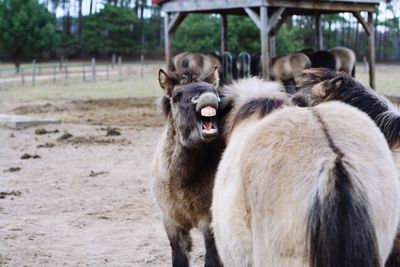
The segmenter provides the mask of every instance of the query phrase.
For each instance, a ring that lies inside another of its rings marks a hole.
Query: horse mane
[[[253,77],[251,78],[244,79],[234,82],[233,84],[223,87],[221,91],[222,106],[231,106],[231,111],[229,117],[227,120],[227,127],[226,127],[228,135],[242,121],[256,114],[261,118],[272,112],[274,110],[289,102],[289,97],[284,91],[283,85],[278,82],[270,82],[264,81],[258,78]]]
[[[373,90],[361,84],[348,75],[342,72],[338,72],[326,69],[311,69],[305,71],[303,76],[298,84],[298,89],[300,93],[304,93],[311,105],[316,105],[315,100],[308,96],[312,87],[318,84],[325,89],[328,95],[326,95],[324,101],[331,100],[337,100],[351,105],[368,114],[371,119],[376,123],[384,135],[390,147],[393,147],[400,139],[400,112],[388,99],[381,95],[379,95]],[[329,81],[335,79],[341,79],[340,88],[329,90]]]
[[[182,71],[176,71],[168,72],[168,74],[175,86],[179,86],[186,85],[192,83],[200,82],[202,77],[200,72],[198,70],[194,69],[186,69]],[[164,95],[160,97],[159,97],[156,103],[156,105],[160,113],[163,114],[166,118],[170,115],[171,109],[170,99],[168,96]]]

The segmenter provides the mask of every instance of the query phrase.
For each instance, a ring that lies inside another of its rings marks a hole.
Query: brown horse
[[[189,255],[191,248],[191,239],[189,231],[193,228],[198,228],[203,233],[206,247],[205,266],[221,266],[215,246],[213,234],[210,225],[211,220],[210,211],[212,191],[216,169],[225,145],[220,133],[222,131],[219,104],[220,100],[217,88],[219,81],[217,68],[206,75],[202,75],[199,71],[189,70],[170,73],[160,70],[159,75],[159,83],[165,95],[161,97],[160,104],[161,109],[167,120],[167,125],[157,149],[153,163],[153,176],[154,180],[153,191],[158,204],[162,211],[164,225],[172,250],[172,260],[173,266],[189,266]]]
[[[231,101],[232,108],[228,116],[227,147],[219,165],[214,187],[212,207],[213,227],[218,251],[224,265],[232,267],[253,266],[318,267],[322,266],[359,267],[382,267],[390,252],[399,222],[400,214],[400,188],[398,176],[391,152],[381,132],[367,115],[355,108],[339,102],[323,103],[314,107],[303,108],[293,106],[279,84],[261,81],[254,78],[237,82],[226,88],[224,101]]]
[[[182,52],[173,57],[173,69],[176,71],[182,71],[186,69],[196,69],[203,74],[209,73],[213,70],[214,66],[217,66],[219,72],[223,71],[221,63],[217,57],[213,55],[207,55],[199,53]]]
[[[283,81],[293,80],[298,77],[302,75],[303,70],[311,67],[311,63],[308,57],[303,53],[293,53],[291,54],[277,57],[272,60],[271,69],[271,75],[274,80],[278,80]]]
[[[348,48],[344,47],[335,47],[328,50],[335,56],[336,62],[336,70],[338,71],[342,71],[353,77],[355,77],[355,69],[356,57],[354,51]]]

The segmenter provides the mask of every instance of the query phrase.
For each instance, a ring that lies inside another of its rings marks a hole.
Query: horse
[[[279,56],[272,59],[271,66],[271,76],[274,80],[278,80],[283,82],[288,89],[288,91],[292,93],[295,91],[290,88],[294,87],[295,81],[296,78],[302,75],[303,70],[311,67],[311,62],[309,58],[303,53],[293,53],[288,55],[283,56]]]
[[[293,97],[297,101],[303,103],[304,106],[309,105],[317,105],[324,102],[331,101],[340,101],[346,103],[355,107],[366,113],[376,124],[384,135],[393,153],[398,171],[400,172],[400,112],[398,108],[382,95],[377,94],[375,91],[363,85],[355,80],[347,74],[343,72],[337,72],[325,69],[310,69],[305,72],[303,77],[298,82],[298,94]],[[385,266],[390,267],[400,266],[400,230],[395,240],[391,254]]]
[[[173,70],[178,71],[182,71],[186,69],[195,69],[199,70],[202,74],[206,74],[211,72],[216,65],[219,72],[222,73],[222,67],[221,62],[216,55],[209,54],[209,55],[198,53],[182,52],[173,57]]]
[[[309,58],[311,62],[311,68],[327,68],[333,70],[335,70],[337,65],[335,56],[332,52],[324,50],[314,51],[312,51],[308,50],[311,51],[306,53],[306,54]]]
[[[398,175],[391,152],[383,135],[368,116],[354,107],[338,102],[323,103],[317,106],[304,108],[295,106],[288,95],[281,92],[283,88],[279,83],[266,82],[253,78],[237,82],[224,89],[225,101],[231,105],[227,118],[225,135],[227,146],[218,167],[213,193],[212,212],[214,234],[219,256],[225,266],[283,266],[287,267],[324,266],[382,266],[389,255],[399,222],[400,214],[400,200]]]
[[[153,185],[153,193],[163,214],[163,222],[172,250],[172,266],[189,266],[189,255],[191,248],[191,239],[189,231],[193,228],[198,228],[203,234],[206,247],[205,266],[221,266],[215,245],[213,233],[210,227],[211,218],[210,213],[211,197],[216,169],[225,145],[221,133],[221,116],[219,106],[220,97],[217,88],[219,81],[218,71],[216,67],[209,73],[203,76],[200,72],[191,69],[180,72],[169,73],[162,70],[159,71],[159,82],[164,94],[160,99],[159,106],[168,121],[155,154],[152,167]]]
[[[353,77],[355,77],[355,67],[356,59],[355,52],[352,50],[348,48],[344,47],[335,47],[328,50],[335,56],[336,63],[336,67],[335,70],[338,71],[342,71]]]
[[[382,95],[377,94],[374,90],[361,84],[344,72],[338,72],[327,69],[310,69],[305,71],[302,77],[297,82],[297,87],[298,93],[295,98],[303,99],[304,105],[309,105],[314,106],[320,103],[334,100],[343,102],[351,105],[359,109],[369,115],[371,119],[375,122],[382,132],[392,150],[400,148],[400,110]]]

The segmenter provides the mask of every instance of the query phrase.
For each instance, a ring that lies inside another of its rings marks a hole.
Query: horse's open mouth
[[[199,128],[202,138],[206,141],[210,141],[216,137],[217,137],[218,133],[217,123],[216,116],[216,110],[214,107],[210,106],[206,106],[200,110],[199,119],[200,117],[199,124]]]

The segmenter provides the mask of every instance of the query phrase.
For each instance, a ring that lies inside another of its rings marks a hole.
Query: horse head
[[[217,113],[220,100],[219,94],[217,89],[219,82],[218,68],[215,67],[210,73],[203,75],[198,71],[189,69],[181,72],[176,72],[168,73],[162,70],[159,71],[159,82],[164,94],[161,100],[161,109],[166,116],[170,119],[169,122],[174,126],[181,145],[188,147],[194,147],[204,143],[209,143],[215,140],[219,136],[218,118]]]

